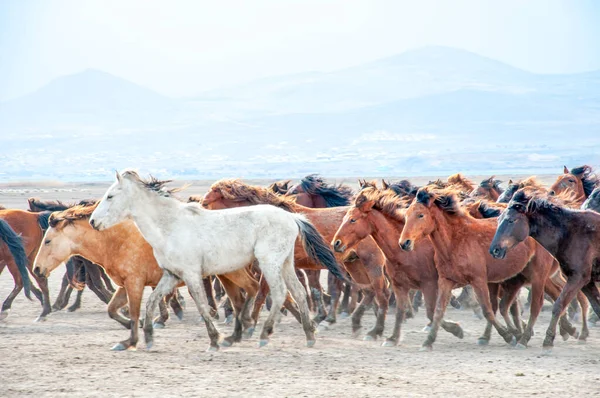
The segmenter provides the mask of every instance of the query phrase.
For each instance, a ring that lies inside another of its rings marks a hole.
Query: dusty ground
[[[558,339],[552,356],[541,356],[542,337],[549,320],[549,311],[542,312],[528,351],[510,349],[496,334],[488,347],[477,347],[476,340],[485,325],[468,311],[448,310],[447,318],[460,321],[465,331],[465,339],[459,340],[441,330],[433,352],[418,352],[425,336],[422,329],[426,322],[422,311],[404,325],[402,345],[394,348],[381,348],[379,342],[367,342],[351,337],[349,319],[344,319],[328,330],[320,330],[315,348],[305,348],[302,328],[290,317],[283,317],[268,347],[258,349],[256,336],[232,348],[215,353],[205,353],[209,338],[186,292],[187,307],[183,321],[171,318],[165,329],[156,331],[155,346],[151,352],[144,351],[142,341],[137,352],[111,352],[110,347],[127,336],[129,332],[106,316],[106,306],[86,290],[81,309],[74,313],[62,312],[52,313],[44,323],[33,323],[41,308],[37,302],[29,302],[21,295],[14,301],[12,314],[0,324],[0,396],[246,396],[326,396],[330,397],[379,396],[527,396],[600,395],[600,330],[593,327],[587,345]],[[68,200],[99,196],[106,186],[101,184],[72,186],[44,187],[45,192],[21,192],[33,188],[12,186],[0,188],[0,203],[12,207],[25,207],[28,195]],[[0,278],[0,299],[6,297],[14,284],[6,271]],[[60,267],[51,277],[51,296],[54,301],[64,269]],[[363,322],[366,329],[373,325],[374,317],[369,311]],[[205,192],[205,184],[191,189],[191,193]],[[387,321],[386,335],[394,322],[391,315]],[[221,332],[230,333],[232,328],[219,324]]]

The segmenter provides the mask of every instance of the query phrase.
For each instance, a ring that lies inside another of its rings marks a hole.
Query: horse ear
[[[564,174],[569,174],[569,170],[566,165],[565,167],[564,165],[564,171],[563,169]]]
[[[119,172],[115,170],[116,178],[117,182],[121,183],[122,181],[122,177]]]
[[[388,189],[389,188],[389,184],[383,179],[382,180],[382,185],[384,189]]]
[[[373,200],[368,200],[366,201],[365,201],[359,205],[359,210],[362,212],[368,212],[373,208],[375,201]]]
[[[494,175],[492,176],[488,179],[489,182],[492,183],[494,181],[495,175]]]
[[[509,186],[511,184],[513,184],[513,180],[511,179],[510,178],[508,182]]]

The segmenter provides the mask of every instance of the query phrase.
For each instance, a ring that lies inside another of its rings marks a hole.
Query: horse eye
[[[108,195],[107,198],[107,200],[109,200],[113,198],[113,195]]]
[[[508,222],[510,224],[512,224],[516,221],[513,219],[509,219]]]
[[[44,244],[46,245],[50,244],[51,240],[45,240]]]
[[[567,180],[570,182],[568,183],[573,183],[576,181],[572,179]]]
[[[418,217],[419,218],[421,219],[424,218],[424,214],[419,214]]]
[[[352,219],[351,218],[350,223],[355,223],[356,221],[356,219]]]

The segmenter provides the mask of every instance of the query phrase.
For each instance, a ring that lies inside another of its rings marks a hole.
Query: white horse
[[[222,210],[206,210],[196,203],[185,203],[171,196],[172,191],[164,190],[164,184],[170,181],[159,181],[153,178],[144,182],[135,171],[126,171],[121,174],[117,173],[117,180],[106,192],[90,218],[90,223],[95,229],[102,230],[128,219],[133,220],[143,236],[152,247],[159,266],[164,269],[163,276],[147,302],[144,331],[147,348],[152,346],[152,319],[155,308],[164,295],[172,291],[181,279],[185,282],[206,324],[210,340],[209,351],[218,351],[220,336],[212,321],[202,280],[203,276],[228,273],[247,266],[256,260],[270,288],[272,307],[261,333],[260,346],[266,345],[273,330],[274,321],[284,302],[288,288],[299,308],[308,346],[313,346],[315,342],[313,323],[310,319],[305,290],[295,274],[293,251],[296,239],[300,235],[304,244],[305,249],[312,259],[328,268],[333,274],[343,278],[333,253],[316,229],[301,215],[290,213],[271,205],[262,205]]]

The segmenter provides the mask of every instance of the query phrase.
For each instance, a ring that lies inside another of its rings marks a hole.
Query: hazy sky
[[[0,2],[0,100],[16,97],[40,87],[56,77],[90,68],[104,70],[171,96],[190,96],[206,90],[267,76],[312,70],[328,71],[362,63],[425,45],[442,45],[461,48],[494,58],[527,70],[544,73],[562,73],[600,69],[600,2],[592,0],[474,0],[430,1],[272,0],[233,1],[73,0],[5,0]]]

